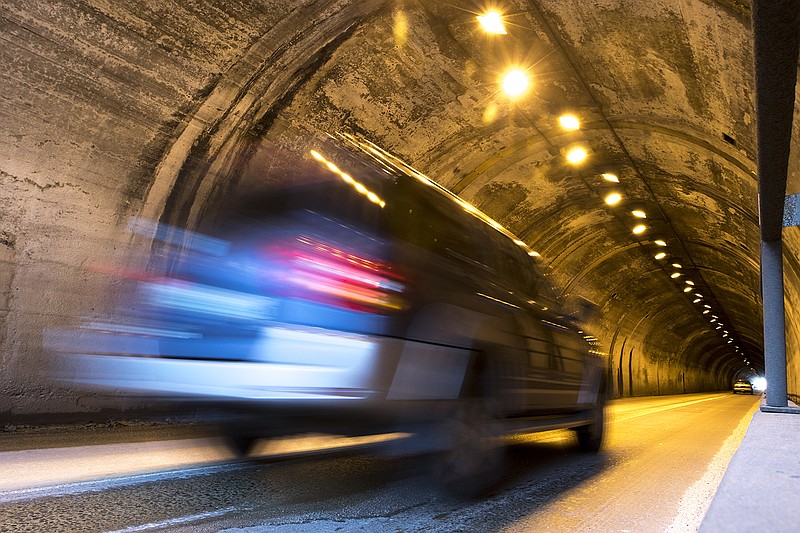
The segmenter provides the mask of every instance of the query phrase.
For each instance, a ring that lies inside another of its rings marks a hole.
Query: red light
[[[291,295],[349,309],[365,311],[384,310],[402,310],[407,303],[400,295],[404,289],[399,277],[384,263],[367,258],[307,236],[300,236],[289,246],[272,247],[267,250],[270,255],[279,257],[286,265],[285,280],[292,290],[288,290]]]

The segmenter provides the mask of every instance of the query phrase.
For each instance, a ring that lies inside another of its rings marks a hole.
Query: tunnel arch
[[[660,5],[634,0],[622,11],[612,2],[507,0],[517,23],[506,40],[482,35],[473,18],[480,5],[454,7],[432,1],[334,0],[296,2],[170,3],[160,14],[147,5],[55,0],[58,9],[41,9],[39,5],[8,5],[8,44],[0,51],[7,66],[8,113],[0,176],[6,209],[0,212],[0,303],[3,376],[1,393],[14,405],[41,405],[48,389],[26,369],[41,366],[40,332],[46,325],[68,321],[96,304],[86,266],[97,259],[121,260],[133,241],[149,248],[153,241],[124,233],[129,214],[192,228],[234,183],[253,146],[276,119],[300,117],[319,131],[356,131],[500,218],[504,226],[541,250],[550,276],[570,294],[598,303],[617,324],[590,323],[603,345],[613,347],[608,366],[616,368],[621,347],[635,358],[665,342],[660,331],[668,321],[680,318],[682,365],[711,366],[702,320],[692,330],[670,306],[686,310],[687,300],[652,263],[654,241],[665,235],[670,253],[692,267],[754,368],[763,367],[758,260],[758,218],[756,206],[753,57],[747,8],[713,0],[689,0],[680,6]],[[654,232],[641,242],[629,235],[627,212],[606,211],[596,172],[612,166],[636,199],[652,201]],[[800,233],[784,229],[788,353],[799,354]],[[533,58],[534,87],[526,97],[511,103],[498,91],[499,57]],[[562,148],[576,141],[590,145],[590,160],[577,170],[562,165]],[[582,129],[568,134],[554,126],[558,114],[568,108],[581,116]],[[792,151],[787,188],[797,190],[800,153]],[[627,286],[636,282],[646,304],[613,296]],[[800,362],[791,354],[788,368],[793,395],[800,385]],[[546,164],[552,183],[527,173],[535,164]],[[43,283],[70,295],[62,301],[40,290]],[[708,370],[725,374],[739,364],[733,359]],[[795,112],[792,145],[800,144],[800,113]],[[100,22],[105,23],[102,40],[89,30]],[[699,385],[702,377],[692,374],[687,390]],[[489,103],[497,106],[494,121],[486,113]],[[625,38],[638,36],[636,52]],[[634,391],[648,390],[633,378]]]

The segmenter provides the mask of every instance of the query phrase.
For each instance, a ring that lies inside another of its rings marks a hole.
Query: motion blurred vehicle
[[[603,439],[606,387],[603,361],[592,353],[575,320],[561,311],[558,297],[527,246],[479,210],[379,148],[348,135],[307,143],[279,167],[294,174],[288,186],[253,195],[226,210],[209,229],[197,233],[135,220],[133,230],[160,238],[159,271],[127,276],[130,289],[111,318],[86,322],[78,328],[49,332],[49,346],[67,357],[63,379],[104,389],[208,405],[228,414],[223,423],[232,448],[245,455],[258,438],[312,432],[354,436],[404,430],[429,436],[439,449],[437,475],[446,486],[465,494],[477,494],[497,480],[503,464],[503,436],[562,428],[575,429],[579,449],[597,451]]]
[[[744,380],[738,380],[734,383],[733,390],[733,394],[742,393],[753,394],[754,390],[752,385],[750,381]]]

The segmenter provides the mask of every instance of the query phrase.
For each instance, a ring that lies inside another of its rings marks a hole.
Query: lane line
[[[152,529],[160,529],[166,527],[192,522],[208,518],[218,517],[232,512],[241,510],[243,509],[234,506],[218,510],[181,517],[135,526],[131,526],[127,528],[111,531],[106,533],[130,533]]]
[[[666,529],[664,533],[681,533],[689,531],[698,531],[705,515],[733,456],[738,449],[750,425],[753,415],[760,406],[757,402],[742,418],[732,433],[728,436],[710,462],[704,474],[685,491],[678,504],[678,511],[671,525]]]
[[[687,406],[703,402],[715,400],[729,397],[729,394],[721,394],[709,398],[705,398],[673,404],[661,407],[646,408],[643,412],[631,415],[624,415],[612,416],[612,419],[608,422],[612,424],[630,420],[644,416],[646,416],[673,409]]]
[[[0,492],[0,504],[32,499],[73,495],[86,492],[96,492],[112,488],[171,479],[182,478],[213,474],[224,471],[233,471],[256,467],[258,463],[251,463],[242,461],[199,467],[125,476],[103,479],[77,482],[41,487]]]

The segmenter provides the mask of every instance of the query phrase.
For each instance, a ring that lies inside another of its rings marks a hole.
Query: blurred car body
[[[580,447],[593,451],[601,446],[606,388],[603,360],[589,353],[589,346],[573,320],[561,312],[554,291],[524,244],[475,208],[374,146],[345,136],[334,143],[326,141],[299,154],[296,168],[303,182],[259,196],[230,210],[211,230],[202,234],[172,230],[178,242],[165,256],[163,272],[131,277],[129,293],[113,319],[88,321],[76,329],[49,332],[49,346],[68,357],[63,379],[112,390],[214,405],[236,415],[225,424],[233,446],[244,453],[258,437],[313,431],[352,435],[434,427],[444,430],[445,448],[457,449],[501,435],[558,428],[576,428]],[[445,467],[450,484],[465,490],[464,479],[481,479],[473,466],[451,464]]]
[[[734,383],[733,390],[734,394],[740,393],[753,394],[754,390],[752,385],[750,381],[744,380],[738,380]]]

